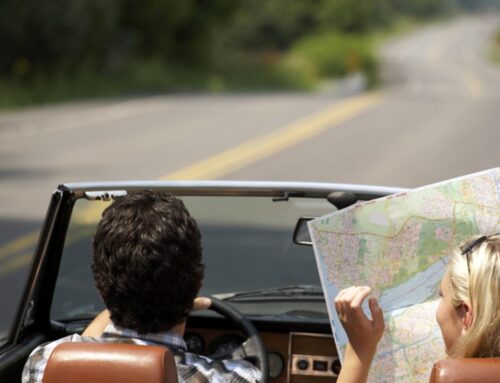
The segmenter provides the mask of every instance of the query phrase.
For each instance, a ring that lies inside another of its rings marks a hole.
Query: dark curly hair
[[[201,235],[196,222],[191,216],[182,202],[170,193],[146,191],[142,193],[130,194],[117,200],[105,210],[96,231],[93,242],[94,253],[92,267],[96,285],[115,325],[142,333],[153,333],[165,331],[184,321],[191,309],[202,282],[204,269],[202,261]]]

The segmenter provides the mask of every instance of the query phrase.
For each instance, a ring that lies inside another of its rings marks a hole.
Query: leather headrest
[[[444,359],[434,364],[431,374],[430,383],[496,383],[500,382],[500,358],[465,358],[461,359]]]
[[[135,383],[140,382],[163,383],[177,383],[177,372],[174,358],[171,352],[166,348],[158,346],[144,346],[132,344],[102,343],[62,343],[54,349],[49,359],[43,378],[43,383],[86,383],[90,382],[97,383]]]

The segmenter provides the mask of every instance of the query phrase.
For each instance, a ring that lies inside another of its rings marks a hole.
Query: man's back
[[[22,383],[41,383],[46,366],[52,352],[58,344],[68,342],[126,343],[144,345],[160,345],[169,348],[175,357],[179,382],[201,383],[206,382],[259,382],[261,377],[260,371],[249,362],[242,360],[213,360],[207,357],[187,352],[187,347],[182,337],[175,333],[169,332],[141,335],[131,330],[120,329],[110,324],[99,338],[81,336],[74,334],[40,346],[32,352],[23,370]]]

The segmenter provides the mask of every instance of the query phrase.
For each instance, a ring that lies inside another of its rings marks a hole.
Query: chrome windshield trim
[[[354,193],[361,199],[370,199],[407,191],[408,189],[393,187],[374,186],[350,184],[311,182],[256,181],[215,181],[211,180],[201,181],[128,181],[106,182],[68,183],[59,186],[60,189],[72,192],[77,198],[83,197],[85,192],[114,190],[137,191],[149,189],[162,190],[169,190],[179,195],[234,196],[282,196],[285,192],[291,196],[316,197],[324,197],[333,191],[346,191]]]

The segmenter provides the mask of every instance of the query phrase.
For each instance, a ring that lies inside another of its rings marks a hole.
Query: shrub
[[[500,64],[500,29],[499,29],[496,34],[494,38],[492,46],[491,55],[493,59],[496,63]]]
[[[329,32],[307,37],[300,40],[295,44],[292,50],[292,54],[301,58],[309,62],[316,70],[319,76],[324,78],[341,77],[357,72],[361,72],[365,74],[370,84],[373,85],[377,79],[376,75],[377,71],[378,61],[372,41],[369,37],[355,34],[347,34],[336,32]]]

